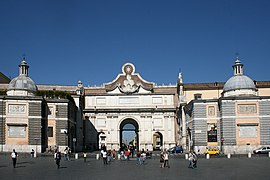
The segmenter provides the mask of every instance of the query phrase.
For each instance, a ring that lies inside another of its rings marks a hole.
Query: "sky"
[[[85,86],[97,86],[114,80],[118,74],[122,72],[122,67],[126,62],[134,63],[137,72],[146,80],[160,85],[176,84],[180,70],[183,74],[184,83],[226,82],[233,74],[232,67],[237,55],[244,65],[244,74],[257,81],[270,81],[269,69],[270,65],[270,0],[264,0],[119,0],[0,0],[0,71],[12,79],[17,76],[19,72],[18,67],[24,55],[30,68],[29,75],[37,84],[76,85],[78,80],[82,81]]]

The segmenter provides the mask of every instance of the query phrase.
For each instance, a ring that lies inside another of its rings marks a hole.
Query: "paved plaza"
[[[155,157],[148,159],[145,165],[136,165],[136,160],[124,161],[115,160],[108,165],[103,165],[102,160],[96,160],[94,154],[87,158],[87,162],[85,164],[82,158],[76,159],[72,158],[68,161],[61,160],[61,168],[57,170],[57,167],[52,156],[46,156],[35,158],[31,158],[27,155],[20,155],[18,161],[17,168],[13,169],[11,160],[8,154],[6,155],[0,154],[0,180],[13,179],[44,179],[48,180],[63,179],[74,179],[78,180],[82,179],[101,180],[152,180],[174,180],[185,179],[189,180],[196,179],[209,180],[213,179],[217,180],[241,180],[270,179],[270,158],[266,156],[248,158],[244,156],[242,157],[233,157],[230,159],[223,157],[206,159],[204,158],[199,158],[198,164],[198,168],[192,169],[187,168],[188,164],[188,161],[184,159],[184,156],[170,156],[170,168],[159,168],[159,158]]]

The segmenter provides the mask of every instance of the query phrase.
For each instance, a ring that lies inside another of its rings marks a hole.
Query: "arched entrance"
[[[153,150],[160,150],[162,148],[163,144],[163,135],[159,132],[155,132],[153,135]]]
[[[139,137],[138,133],[139,127],[138,123],[134,120],[129,118],[130,119],[125,119],[125,120],[121,122],[120,127],[120,148],[123,148],[127,146],[127,145],[131,145],[132,146],[138,150],[139,148]]]

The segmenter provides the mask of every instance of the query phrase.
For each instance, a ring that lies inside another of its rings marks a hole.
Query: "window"
[[[53,127],[48,127],[48,137],[53,137]]]
[[[26,125],[11,125],[9,126],[8,127],[8,137],[13,138],[25,138],[26,136]]]
[[[253,138],[257,137],[257,126],[255,125],[239,125],[239,137],[244,138]]]
[[[194,94],[194,100],[201,100],[202,98],[202,94]]]

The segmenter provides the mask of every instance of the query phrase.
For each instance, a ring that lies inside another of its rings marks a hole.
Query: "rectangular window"
[[[194,100],[201,100],[202,98],[202,94],[194,94]]]
[[[48,127],[48,133],[47,131],[48,137],[53,137],[53,127]]]
[[[257,126],[253,125],[239,125],[239,137],[244,138],[252,138],[257,137]]]
[[[48,115],[52,115],[50,116],[54,115],[54,107],[50,106],[48,108]]]
[[[22,125],[10,126],[12,125],[8,126],[8,137],[13,138],[25,138],[26,136],[26,126]]]

